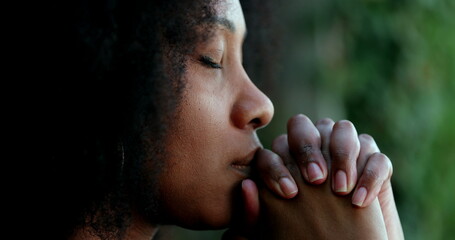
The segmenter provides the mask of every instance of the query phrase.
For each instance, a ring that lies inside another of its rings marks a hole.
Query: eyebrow
[[[214,17],[212,20],[212,22],[220,25],[228,29],[231,33],[235,33],[236,32],[236,28],[234,23],[230,20],[226,18],[220,17]],[[245,28],[245,31],[243,35],[243,41],[246,37],[248,32]]]
[[[230,31],[233,33],[235,33],[236,29],[235,25],[231,20],[221,17],[216,17],[211,20],[215,23],[219,24],[225,27]]]

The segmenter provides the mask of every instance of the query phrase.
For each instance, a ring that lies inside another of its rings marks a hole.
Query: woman
[[[245,234],[253,238],[260,236],[280,239],[304,236],[317,240],[319,232],[287,232],[286,228],[294,229],[301,219],[314,224],[311,229],[326,229],[331,220],[345,220],[352,225],[342,225],[334,234],[348,230],[366,238],[394,234],[388,223],[401,230],[390,187],[391,161],[379,153],[372,139],[364,136],[359,139],[351,123],[325,120],[314,126],[306,117],[299,115],[289,121],[288,138],[278,137],[273,152],[263,149],[255,131],[267,125],[273,116],[273,106],[269,99],[252,83],[242,65],[242,44],[246,34],[246,26],[239,1],[123,1],[59,3],[47,16],[50,20],[44,28],[53,41],[45,48],[54,70],[49,76],[51,91],[46,92],[49,130],[53,169],[50,173],[67,187],[54,192],[52,206],[59,232],[53,233],[73,239],[149,239],[156,235],[159,224],[174,224],[193,229],[207,229],[231,227],[230,236],[235,238]],[[341,195],[350,194],[357,182],[357,170],[360,178],[353,198],[354,204],[367,208],[360,211],[345,203],[347,198],[335,198],[325,183],[319,187],[326,192],[310,194],[298,194],[306,189],[297,166],[307,182],[318,185],[332,178],[334,192]],[[324,208],[301,214],[297,212],[307,200],[304,210],[326,201],[333,201],[332,213],[339,212],[339,218],[332,218]],[[256,184],[250,180],[250,170],[257,171],[262,207],[259,203]],[[384,197],[391,205],[380,208],[375,199],[381,189]],[[263,235],[268,224],[279,226],[273,234]],[[270,222],[284,217],[281,225]],[[235,223],[246,222],[240,229]],[[287,199],[296,197],[292,205]],[[294,165],[294,158],[303,165]],[[270,195],[267,188],[278,195]]]

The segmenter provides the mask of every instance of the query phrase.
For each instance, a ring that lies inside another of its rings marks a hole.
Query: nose
[[[240,90],[231,112],[231,118],[233,123],[237,128],[242,129],[249,129],[256,130],[265,126],[270,123],[274,113],[274,107],[270,99],[251,82],[247,76],[248,80]]]

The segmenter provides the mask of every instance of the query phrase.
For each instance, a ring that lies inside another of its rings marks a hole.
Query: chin
[[[232,220],[232,213],[231,209],[227,208],[220,208],[219,206],[215,209],[206,209],[202,210],[197,213],[190,219],[181,224],[182,227],[194,230],[215,230],[227,228],[230,224]]]
[[[189,212],[181,212],[180,221],[177,225],[188,229],[197,230],[213,230],[224,229],[230,226],[231,223],[236,219],[236,215],[241,212],[237,210],[238,203],[234,202],[234,199],[239,199],[238,197],[234,197],[234,195],[226,193],[223,197],[223,199],[218,198],[212,199],[208,201],[203,202],[201,201],[198,207]]]
[[[160,183],[160,191],[161,215],[166,220],[166,224],[171,224],[194,230],[209,230],[222,229],[227,227],[236,219],[236,215],[241,212],[239,207],[242,200],[241,193],[241,182],[244,178],[244,169],[238,170],[223,166],[215,169],[223,169],[219,171],[210,170],[198,172],[199,174],[194,173],[179,180],[172,177],[179,174],[167,174]],[[209,172],[209,174],[202,174],[205,172]],[[180,177],[184,174],[180,172]],[[207,182],[207,178],[212,180]]]
[[[195,221],[183,222],[178,223],[177,225],[184,228],[192,230],[215,230],[224,229],[228,227],[231,221],[230,216],[225,216],[215,217],[211,216],[210,218],[204,219],[200,219]]]

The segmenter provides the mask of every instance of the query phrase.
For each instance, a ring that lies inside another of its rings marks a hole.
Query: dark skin
[[[165,168],[159,180],[163,203],[163,207],[167,210],[170,222],[189,228],[198,228],[225,227],[233,219],[229,214],[237,210],[230,205],[235,196],[231,193],[248,177],[247,170],[250,166],[251,153],[256,152],[260,145],[255,132],[269,123],[273,115],[273,107],[267,97],[256,88],[243,68],[242,62],[242,44],[245,37],[246,27],[239,1],[223,1],[218,7],[220,21],[214,26],[219,29],[209,41],[197,47],[194,56],[189,57],[187,73],[187,83],[178,118],[176,131],[171,132],[166,140],[169,153]],[[331,179],[332,190],[338,195],[346,195],[352,192],[360,175],[359,186],[368,190],[364,201],[356,189],[354,193],[354,203],[364,207],[370,205],[377,196],[384,183],[390,180],[391,172],[390,160],[386,158],[369,171],[363,171],[374,151],[362,146],[356,131],[352,124],[346,121],[334,122],[326,119],[315,126],[306,116],[298,115],[288,122],[288,139],[291,155],[296,161],[305,180],[317,185]],[[284,159],[256,156],[256,169],[266,186],[277,195],[288,199],[296,196],[312,198],[310,194],[298,194],[294,178],[284,164]],[[242,183],[248,215],[244,218],[253,223],[259,213],[259,202],[254,200],[253,185]],[[306,218],[324,226],[330,223],[320,216],[325,216],[331,212],[312,212],[304,215],[292,208],[283,208],[280,212],[287,217],[291,214],[296,214],[295,218]],[[355,216],[343,211],[345,220]],[[327,161],[331,164],[336,171],[329,171]],[[328,161],[328,152],[333,158],[334,162]],[[326,197],[330,199],[334,194],[330,192]],[[299,224],[298,220],[286,224]],[[386,217],[395,213],[383,213]],[[391,212],[396,212],[396,208],[390,208]],[[344,209],[346,204],[337,206]],[[349,210],[354,209],[353,205],[349,205]],[[367,238],[369,233],[363,232]]]
[[[150,239],[158,229],[157,223],[175,224],[189,228],[198,229],[223,228],[235,220],[231,215],[237,210],[232,203],[236,196],[235,191],[241,183],[245,203],[246,214],[244,218],[250,225],[255,225],[261,210],[259,226],[280,217],[273,214],[282,213],[281,217],[296,221],[281,221],[283,225],[276,225],[275,235],[266,235],[282,240],[288,229],[296,229],[292,236],[311,236],[309,232],[299,232],[297,227],[303,221],[308,221],[323,228],[332,223],[327,217],[336,212],[344,219],[359,219],[352,211],[353,207],[347,199],[342,202],[337,201],[332,191],[327,190],[328,183],[322,186],[324,190],[312,194],[304,192],[301,175],[290,165],[285,164],[295,159],[304,179],[316,185],[325,182],[332,173],[328,167],[324,153],[350,153],[334,157],[337,162],[332,167],[346,172],[346,180],[335,173],[333,188],[339,195],[347,195],[357,184],[357,174],[361,176],[359,184],[370,190],[365,202],[354,202],[362,206],[368,206],[377,196],[376,189],[380,189],[383,184],[366,181],[362,184],[363,169],[356,166],[363,159],[361,143],[354,128],[344,128],[345,122],[340,123],[341,130],[328,131],[333,143],[328,146],[323,130],[315,127],[309,119],[299,116],[289,122],[288,133],[289,151],[293,153],[290,158],[282,158],[277,149],[271,149],[279,154],[262,154],[261,145],[256,134],[256,130],[267,125],[273,116],[273,106],[270,101],[254,84],[249,78],[242,64],[242,45],[246,30],[240,1],[221,1],[218,10],[218,20],[214,34],[210,40],[196,47],[194,54],[188,57],[185,79],[186,85],[173,127],[164,140],[167,154],[157,182],[160,199],[160,210],[167,219],[147,219],[140,207],[132,203],[132,221],[126,232],[126,237],[132,236],[136,239]],[[372,235],[361,230],[369,228],[368,221],[359,221],[357,225],[343,225],[334,233],[353,231],[367,239]],[[245,180],[252,166],[260,173],[261,191],[260,196],[262,200],[260,208],[255,184],[250,180]],[[378,168],[372,171],[381,179],[390,179],[390,161],[386,161]],[[87,239],[83,229],[74,235],[74,239]],[[322,207],[316,208],[308,207],[322,203],[335,206],[331,209]],[[364,210],[365,216],[378,221],[377,215]],[[352,144],[342,145],[346,142],[344,136],[348,136]],[[273,194],[267,195],[263,193],[266,186]],[[264,233],[256,232],[251,228],[253,236],[260,236]],[[291,205],[286,199],[297,197]],[[256,166],[251,162],[256,152]],[[339,145],[346,151],[336,151]],[[333,144],[334,148],[324,148]],[[144,175],[152,177],[152,173]]]
[[[380,152],[373,138],[364,134],[358,136],[352,123],[345,121],[335,123],[329,119],[320,120],[314,125],[305,115],[297,115],[288,121],[288,134],[277,137],[273,143],[272,150],[260,150],[257,155],[257,168],[262,170],[261,179],[266,180],[259,184],[259,198],[256,186],[250,179],[243,182],[243,187],[246,210],[246,224],[250,227],[244,228],[232,229],[225,234],[226,239],[254,239],[258,237],[262,239],[314,239],[358,239],[368,237],[368,239],[404,239],[400,221],[396,209],[390,182],[392,171],[390,160]],[[339,171],[341,166],[340,161],[344,156],[338,153],[351,153],[348,159],[356,159],[356,164],[352,167],[360,177],[355,187],[354,196],[346,192],[336,192],[334,182],[336,178],[334,172]],[[328,173],[334,177],[322,183],[316,184],[305,181],[303,173],[305,164],[315,158],[311,155],[322,154],[327,163]],[[297,185],[299,190],[295,197],[286,201],[280,191],[273,192],[269,189],[276,189],[276,184],[270,179],[287,177],[287,169]],[[298,146],[303,144],[305,146],[312,145],[317,147],[309,154],[303,154]],[[357,194],[362,187],[371,190],[365,194]],[[265,176],[265,173],[275,172],[275,177]]]
[[[299,172],[297,168],[293,168],[298,171],[291,171],[300,190],[300,194],[291,200],[285,201],[277,198],[267,190],[261,189],[260,193],[261,203],[263,205],[260,220],[258,224],[258,231],[259,239],[360,239],[364,238],[373,239],[387,239],[387,234],[379,204],[376,199],[369,207],[362,209],[358,209],[351,206],[350,199],[345,197],[341,197],[331,194],[330,183],[327,182],[317,186],[305,184],[302,178],[298,176]],[[302,216],[318,216],[316,219]],[[270,152],[262,154],[273,154]]]
[[[318,186],[306,184],[301,176],[298,166],[292,157],[289,153],[289,145],[285,135],[276,139],[273,145],[275,153],[268,150],[263,150],[258,153],[260,158],[281,158],[290,170],[299,188],[299,194],[294,198],[288,201],[283,201],[277,198],[263,187],[259,190],[262,206],[261,218],[259,222],[259,230],[260,239],[361,239],[366,237],[369,239],[387,239],[387,234],[380,207],[376,198],[370,206],[363,209],[353,208],[350,197],[340,197],[332,193],[330,180]],[[297,217],[299,213],[305,216],[318,216],[317,220],[307,217]],[[329,164],[331,170],[335,169]],[[299,224],[291,224],[294,222],[299,222]]]

